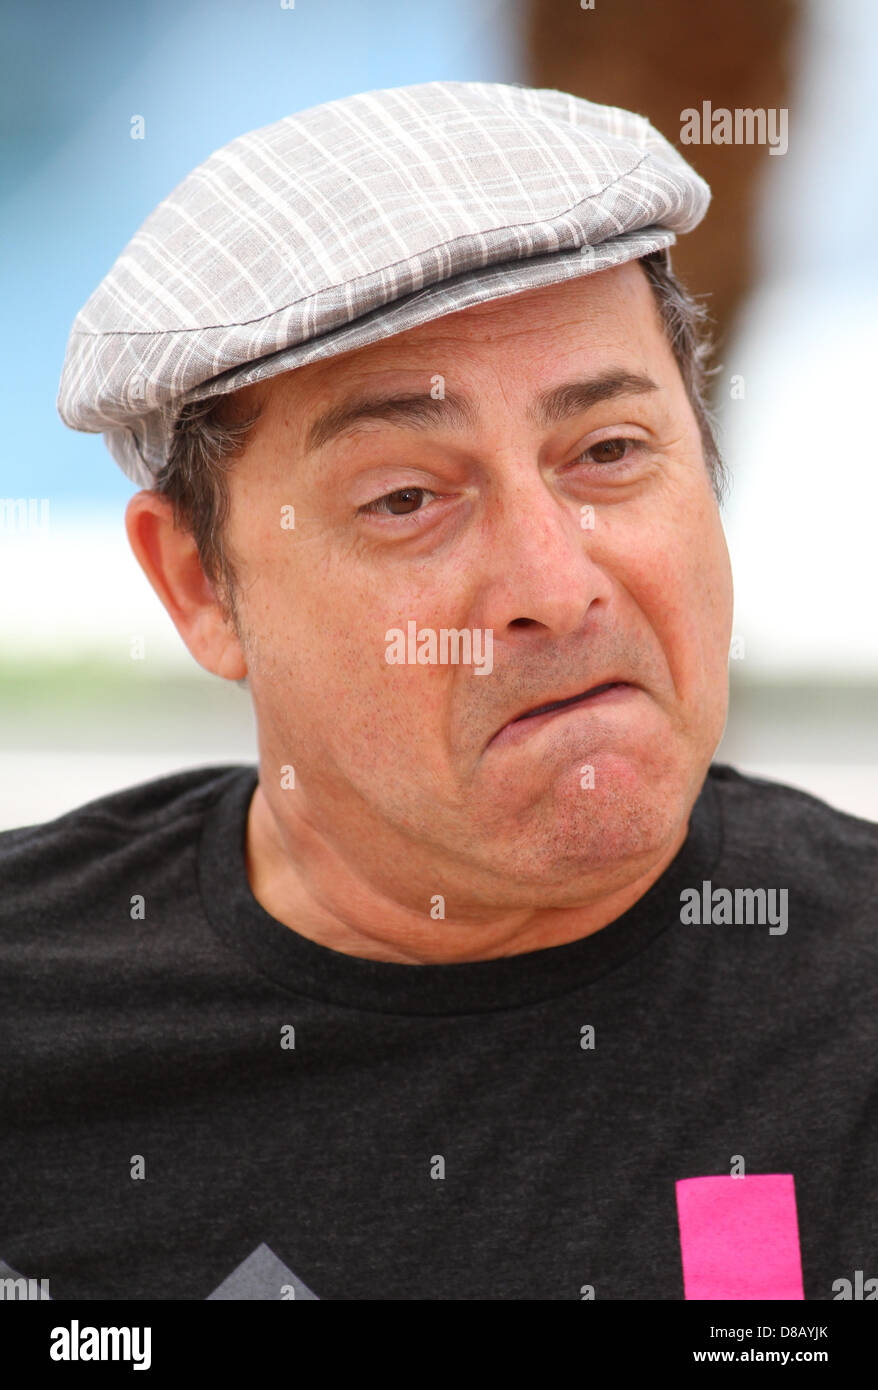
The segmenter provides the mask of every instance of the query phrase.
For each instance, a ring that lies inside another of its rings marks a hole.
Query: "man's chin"
[[[587,820],[598,818],[614,805],[648,804],[665,799],[690,784],[688,764],[692,755],[691,747],[683,747],[666,721],[648,717],[637,720],[637,726],[599,728],[584,731],[571,724],[541,731],[531,747],[521,743],[490,763],[483,761],[480,793],[485,809],[493,805],[499,815],[525,821],[548,810],[565,817],[571,813]]]
[[[618,872],[620,880],[665,852],[681,832],[690,810],[687,799],[689,780],[686,768],[672,765],[667,756],[639,758],[635,753],[603,750],[567,763],[554,777],[526,780],[506,788],[506,803],[495,819],[496,834],[490,834],[498,858],[518,881],[572,886],[584,876]]]

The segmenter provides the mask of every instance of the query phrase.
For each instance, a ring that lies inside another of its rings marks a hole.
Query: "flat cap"
[[[316,106],[241,136],[219,149],[181,181],[147,218],[73,321],[56,402],[65,425],[103,434],[111,454],[130,479],[149,488],[165,461],[180,407],[376,341],[478,303],[599,271],[662,249],[699,223],[709,204],[710,188],[644,117],[555,90],[497,83],[438,81],[358,94]]]

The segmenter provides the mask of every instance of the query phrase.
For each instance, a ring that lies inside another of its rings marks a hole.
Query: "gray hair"
[[[242,417],[235,392],[184,405],[174,424],[168,458],[156,478],[154,490],[172,502],[175,526],[192,534],[205,576],[215,589],[224,614],[237,625],[235,602],[237,561],[230,548],[226,534],[229,506],[227,475],[242,452],[263,408]],[[712,352],[707,308],[686,291],[672,271],[666,252],[660,251],[639,259],[652,288],[664,328],[699,427],[708,472],[717,502],[721,504],[728,488],[728,478],[717,444],[715,418],[708,404],[709,359]]]

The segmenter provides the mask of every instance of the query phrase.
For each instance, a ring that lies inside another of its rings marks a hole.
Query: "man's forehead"
[[[346,353],[296,369],[300,384],[344,382],[345,391],[356,385],[358,375],[373,382],[382,373],[418,372],[430,366],[437,352],[465,359],[470,352],[519,351],[520,340],[531,340],[539,353],[538,339],[544,334],[548,349],[561,333],[568,334],[572,343],[599,326],[604,333],[614,320],[628,332],[635,321],[645,327],[657,325],[654,298],[642,266],[635,262],[611,268],[588,277],[577,277],[483,302],[438,317],[426,323]],[[602,338],[595,334],[594,345],[599,346]]]
[[[281,414],[293,410],[307,451],[323,447],[331,438],[367,418],[426,425],[475,426],[479,416],[476,370],[495,364],[515,375],[515,392],[525,414],[534,423],[547,424],[600,398],[657,389],[645,366],[641,345],[652,334],[660,343],[663,336],[649,284],[638,265],[626,265],[593,277],[553,285],[460,311],[378,343],[279,375],[246,390],[256,392],[255,401]],[[453,386],[446,374],[455,367]]]

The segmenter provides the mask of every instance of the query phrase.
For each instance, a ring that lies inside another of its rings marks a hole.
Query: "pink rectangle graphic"
[[[696,1177],[677,1181],[676,1188],[685,1300],[804,1300],[804,1293],[793,1174],[748,1174]]]

